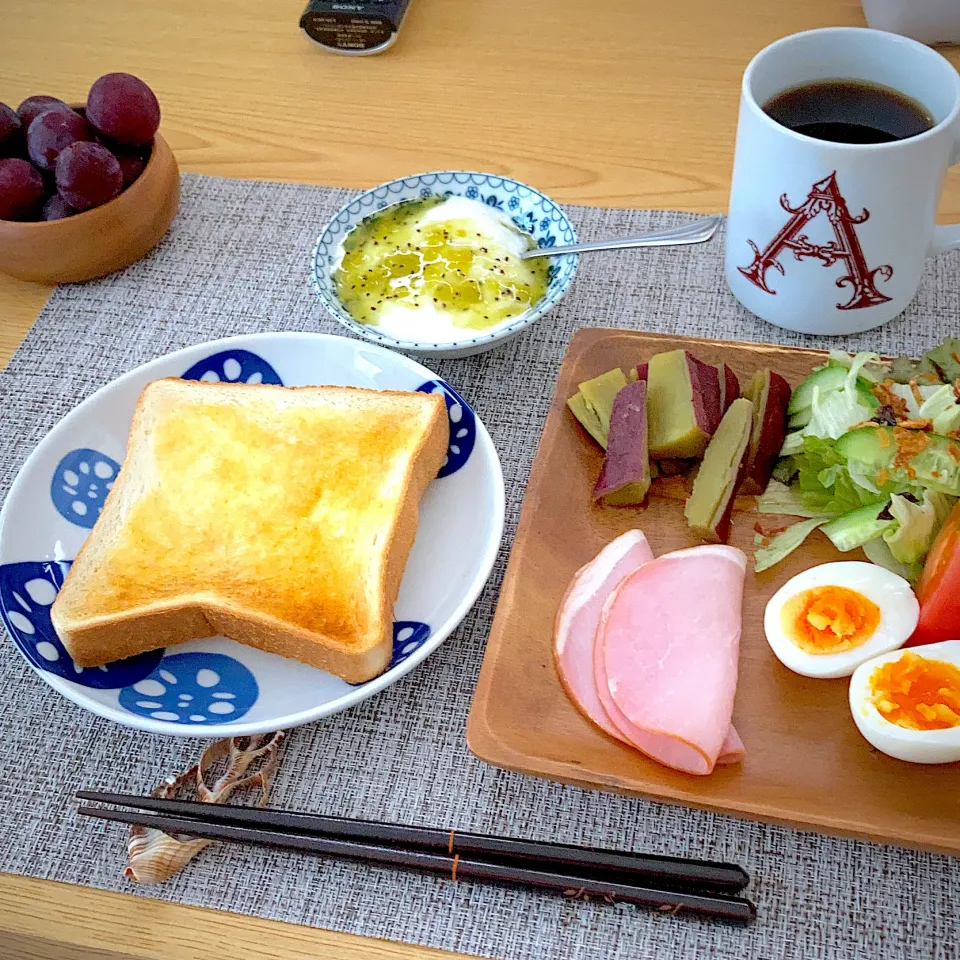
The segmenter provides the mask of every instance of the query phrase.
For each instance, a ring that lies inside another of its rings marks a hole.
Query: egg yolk
[[[817,655],[839,653],[859,646],[871,637],[880,624],[880,608],[860,592],[841,586],[826,585],[812,588],[798,594],[785,603],[781,612],[781,624],[785,634],[795,645],[806,652]]]
[[[953,664],[931,659],[906,651],[899,659],[880,665],[870,677],[873,704],[885,719],[904,728],[922,730],[945,729],[960,726],[960,670]]]

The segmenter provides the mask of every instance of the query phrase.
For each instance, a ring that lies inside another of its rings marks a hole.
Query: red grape
[[[107,148],[99,144],[86,141],[78,141],[68,146],[60,153],[56,165],[56,181],[58,192],[67,203],[78,210],[85,210],[102,205],[120,193],[123,187],[123,176],[119,162]]]
[[[55,193],[47,199],[43,207],[42,214],[43,221],[51,221],[61,219],[75,215],[78,211],[67,203],[58,193]]]
[[[33,120],[42,113],[50,109],[71,111],[70,106],[58,98],[45,95],[36,95],[27,98],[18,106],[17,111],[23,126],[24,132],[28,129]]]
[[[23,138],[22,123],[16,112],[4,103],[0,103],[0,157],[19,155],[22,151]]]
[[[123,178],[123,185],[124,189],[132,184],[141,174],[145,166],[145,162],[141,153],[134,150],[119,148],[111,150],[119,163]]]
[[[37,167],[44,171],[53,171],[59,153],[75,141],[90,141],[93,137],[93,131],[84,118],[72,110],[66,111],[54,109],[42,113],[31,122],[27,132],[27,145],[30,158]]]
[[[157,131],[160,121],[160,108],[153,91],[140,78],[124,73],[112,73],[100,77],[92,86],[88,96],[86,110],[89,121],[101,132],[119,143],[132,146],[139,146],[148,143]]]
[[[45,195],[45,189],[43,179],[38,171],[27,161],[19,158],[0,159],[0,219],[18,221],[36,219]]]

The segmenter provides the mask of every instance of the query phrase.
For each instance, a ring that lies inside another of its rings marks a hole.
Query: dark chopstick
[[[547,842],[536,842],[429,828],[390,824],[311,814],[80,790],[77,794],[79,800],[105,803],[193,819],[205,823],[278,829],[304,836],[320,835],[343,839],[368,841],[380,845],[402,845],[436,853],[511,861],[523,861],[523,865],[538,869],[560,868],[567,872],[589,878],[603,873],[608,881],[649,883],[658,886],[736,893],[747,887],[750,878],[741,867],[733,864],[602,850]]]
[[[423,851],[351,841],[327,836],[311,836],[274,829],[266,829],[213,823],[185,818],[81,806],[79,814],[106,820],[150,827],[172,834],[186,834],[201,838],[231,842],[244,842],[316,854],[337,856],[382,865],[406,867],[450,876],[454,879],[474,879],[537,887],[579,896],[595,895],[610,901],[620,901],[672,912],[687,911],[703,915],[748,923],[755,918],[755,907],[750,901],[726,895],[669,890],[612,882],[520,866],[465,858],[459,855],[445,856]]]

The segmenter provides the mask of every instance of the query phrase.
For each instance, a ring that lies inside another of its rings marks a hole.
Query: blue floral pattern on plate
[[[234,376],[247,370],[235,351],[267,361],[285,385],[342,384],[381,390],[437,389],[438,375],[400,354],[343,336],[285,333],[248,335],[196,345],[149,362],[95,393],[50,431],[27,460],[0,511],[0,633],[9,633],[10,657],[24,659],[17,680],[48,700],[51,717],[73,717],[73,704],[119,724],[163,736],[220,737],[255,734],[290,727],[336,714],[388,687],[438,647],[462,618],[465,597],[473,598],[488,577],[503,530],[503,483],[499,461],[479,418],[467,413],[466,422],[475,425],[476,439],[465,468],[433,485],[418,528],[419,549],[428,562],[410,564],[395,628],[391,630],[385,673],[354,687],[337,677],[292,660],[245,648],[224,637],[200,638],[102,668],[77,670],[55,632],[50,614],[73,559],[91,529],[63,518],[51,499],[54,472],[67,452],[82,451],[89,473],[66,461],[56,475],[68,503],[81,494],[80,477],[95,476],[103,488],[93,500],[102,501],[111,480],[95,469],[104,453],[122,462],[122,438],[128,433],[138,391],[157,378],[202,375],[213,367],[219,377]],[[218,675],[211,688],[195,681],[204,668]],[[173,657],[205,653],[207,667]],[[214,653],[228,657],[229,669],[208,666]],[[481,518],[463,505],[477,502],[490,505]],[[132,689],[151,677],[163,686]],[[41,695],[44,683],[59,695]],[[152,714],[174,714],[177,720],[159,719]],[[467,409],[456,406],[462,427]],[[445,408],[457,401],[445,392]],[[437,578],[436,563],[445,576]]]
[[[216,353],[194,364],[182,375],[182,379],[216,382],[283,385],[280,377],[272,366],[260,356],[248,350],[234,349]]]
[[[54,506],[60,515],[73,524],[89,529],[94,526],[121,466],[108,455],[89,448],[78,448],[67,453],[59,462],[52,477],[50,492]]]
[[[533,211],[527,211],[526,213],[513,215],[511,219],[514,224],[521,230],[528,233],[534,234],[537,226],[536,216]]]
[[[476,416],[468,404],[447,384],[441,380],[431,380],[417,387],[417,392],[442,394],[447,408],[450,434],[447,457],[438,474],[438,478],[446,477],[456,472],[466,464],[474,448],[476,437]]]
[[[162,649],[96,668],[81,668],[75,665],[53,628],[49,610],[62,584],[70,562],[28,561],[0,565],[0,612],[8,632],[16,645],[36,668],[83,686],[98,689],[115,689],[137,682],[151,673],[163,655]]]
[[[419,621],[394,621],[393,626],[393,645],[391,658],[387,670],[394,668],[406,660],[429,639],[431,632],[429,625]],[[356,687],[363,686],[363,683],[351,684]]]
[[[529,186],[508,178],[475,172],[445,171],[413,176],[390,182],[365,193],[351,201],[334,217],[316,243],[311,262],[312,283],[315,291],[325,308],[346,327],[365,339],[407,349],[440,349],[446,345],[415,341],[403,341],[384,335],[374,327],[356,322],[340,304],[333,287],[330,267],[336,262],[338,249],[347,233],[363,219],[386,206],[407,200],[432,196],[465,196],[502,211],[509,211],[514,224],[531,235],[540,248],[576,243],[577,238],[572,225],[563,212],[550,199]],[[475,346],[502,339],[521,330],[555,305],[570,288],[578,259],[572,254],[557,258],[550,268],[547,293],[533,308],[506,327],[457,342],[458,347]]]
[[[423,645],[431,633],[430,627],[425,623],[417,621],[395,621],[393,625],[393,652],[388,669],[395,667],[404,661]]]
[[[157,720],[190,725],[216,724],[238,720],[248,713],[258,699],[259,689],[254,674],[241,662],[227,655],[208,652],[191,652],[166,655],[149,675],[125,687],[119,693],[119,705],[131,713]]]

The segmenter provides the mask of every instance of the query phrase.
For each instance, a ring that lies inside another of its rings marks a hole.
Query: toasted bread
[[[393,607],[416,531],[420,497],[445,460],[449,430],[444,401],[440,395],[325,386],[294,388],[264,385],[214,384],[168,379],[149,383],[138,401],[122,469],[93,530],[75,560],[52,608],[52,624],[77,665],[92,667],[179,642],[217,634],[327,670],[353,683],[369,679],[384,671],[391,657]]]

